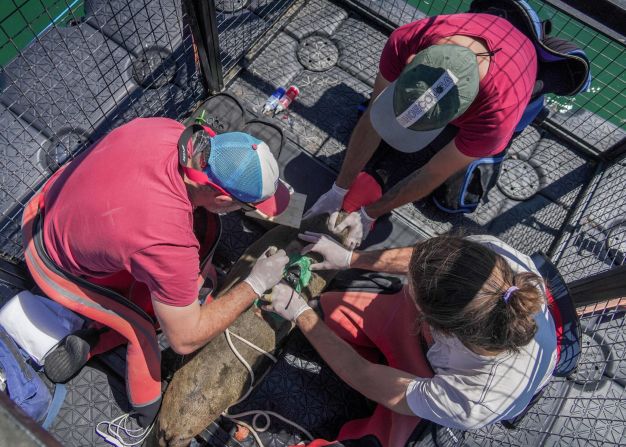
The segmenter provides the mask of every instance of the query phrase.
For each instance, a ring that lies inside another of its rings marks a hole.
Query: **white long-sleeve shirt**
[[[500,420],[509,419],[522,412],[534,395],[549,382],[557,360],[557,349],[555,325],[548,309],[547,300],[540,312],[536,314],[537,331],[532,341],[515,353],[505,352],[495,356],[484,356],[476,354],[463,345],[456,337],[448,337],[432,330],[433,343],[426,355],[435,373],[433,378],[418,378],[411,382],[406,392],[407,404],[416,415],[448,427],[462,429],[476,429]],[[492,236],[470,236],[470,240],[483,244],[504,257],[516,273],[527,271],[540,275],[530,258]]]

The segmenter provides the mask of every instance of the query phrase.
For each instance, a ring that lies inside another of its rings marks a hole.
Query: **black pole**
[[[217,25],[215,4],[213,0],[184,0],[186,8],[190,17],[190,23],[194,40],[198,53],[199,60],[205,86],[210,93],[215,93],[223,90],[223,73],[219,49],[219,39]]]
[[[568,284],[571,296],[576,306],[581,306],[588,305],[607,300],[617,298],[626,297],[626,265],[621,265],[604,272],[585,278],[578,280]]]

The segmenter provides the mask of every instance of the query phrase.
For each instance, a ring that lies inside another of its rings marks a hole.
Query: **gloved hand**
[[[244,281],[249,284],[256,294],[260,296],[267,290],[272,288],[282,279],[285,266],[290,261],[284,250],[277,250],[273,255],[268,256],[271,251],[276,251],[275,247],[271,247],[258,258],[249,275]]]
[[[329,223],[329,227],[332,232],[339,235],[344,229],[348,228],[348,236],[346,242],[347,247],[352,250],[359,246],[363,240],[367,237],[375,220],[375,219],[366,214],[364,207],[361,207],[359,211],[350,213],[342,222],[336,225],[335,224],[337,217],[336,215],[333,221],[333,215],[330,216]],[[332,221],[333,226],[330,226]]]
[[[312,309],[303,298],[291,287],[283,283],[279,283],[273,288],[270,303],[261,307],[265,310],[273,312],[290,321],[295,321],[304,312]]]
[[[320,270],[343,270],[349,268],[353,250],[347,249],[333,239],[319,233],[311,232],[308,231],[303,234],[297,235],[300,239],[312,243],[301,250],[302,255],[313,252],[323,255],[324,261],[310,265],[311,271]]]
[[[345,195],[346,195],[349,190],[338,187],[334,182],[331,189],[320,197],[307,212],[303,216],[303,220],[313,216],[325,213],[332,213],[341,209]]]

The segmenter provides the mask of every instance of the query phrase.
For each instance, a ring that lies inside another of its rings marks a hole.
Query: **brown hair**
[[[492,352],[517,351],[532,340],[537,329],[533,316],[540,310],[544,299],[538,287],[542,280],[533,273],[514,274],[510,266],[503,257],[481,244],[455,236],[440,236],[418,243],[413,250],[409,268],[409,275],[416,302],[423,313],[424,320],[434,329],[446,335],[454,335],[470,349],[479,348]],[[504,295],[512,285],[517,287],[505,302]]]

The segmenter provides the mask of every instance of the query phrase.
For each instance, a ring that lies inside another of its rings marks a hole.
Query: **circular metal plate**
[[[323,36],[313,35],[305,38],[300,42],[297,52],[298,59],[305,68],[312,71],[325,71],[336,65],[339,57],[339,52],[337,47],[330,39]]]
[[[90,142],[88,137],[77,132],[71,131],[58,136],[47,143],[43,149],[39,153],[39,161],[42,166],[51,172],[54,172],[70,159],[72,155],[85,148]]]
[[[238,11],[244,9],[248,4],[248,0],[217,0],[215,3],[216,10],[221,11],[226,13],[230,13]]]
[[[523,160],[510,158],[503,161],[497,184],[502,193],[513,200],[522,201],[530,198],[539,190],[540,186],[539,175],[535,169],[527,162]]]
[[[133,77],[138,84],[144,88],[159,88],[169,83],[173,82],[176,74],[176,64],[168,50],[161,48],[153,48],[145,49],[137,58],[133,60]]]

